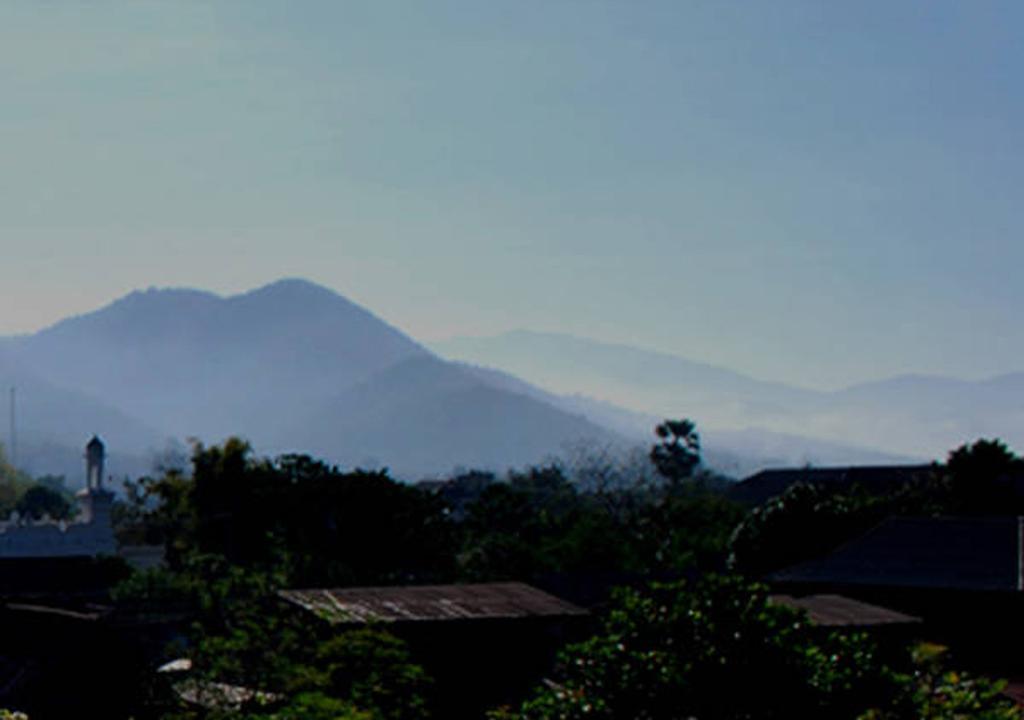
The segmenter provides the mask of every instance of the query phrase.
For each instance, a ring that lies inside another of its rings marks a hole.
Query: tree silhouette
[[[47,516],[55,520],[65,520],[70,519],[72,512],[72,505],[64,495],[48,487],[41,485],[34,485],[27,490],[17,503],[16,508],[21,517],[37,519]]]
[[[1021,507],[1021,490],[1024,485],[1024,459],[1017,456],[1000,440],[979,439],[972,444],[966,444],[950,452],[946,465],[952,499],[952,511],[973,514],[994,514],[1013,513]]]
[[[655,433],[660,441],[651,448],[650,458],[659,474],[671,482],[677,482],[692,477],[701,460],[700,455],[700,439],[694,422],[688,419],[674,420],[667,419],[655,427]]]

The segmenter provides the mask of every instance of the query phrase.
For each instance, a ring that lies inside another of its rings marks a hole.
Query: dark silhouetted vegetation
[[[39,519],[46,517],[56,520],[69,520],[73,513],[73,506],[66,494],[41,484],[37,484],[28,488],[17,502],[15,508],[22,518]]]
[[[240,566],[255,569],[283,566],[289,584],[304,586],[446,582],[457,580],[537,580],[555,575],[603,574],[640,577],[677,575],[695,569],[708,570],[724,568],[729,535],[743,511],[705,483],[710,473],[681,478],[584,485],[569,478],[572,470],[554,465],[510,472],[504,481],[483,473],[468,473],[445,482],[412,486],[392,480],[386,472],[344,471],[304,455],[288,455],[272,460],[254,458],[247,443],[232,438],[220,446],[194,446],[190,477],[175,469],[127,486],[127,504],[119,512],[121,537],[164,544],[171,569],[180,569],[190,552],[219,555]]]
[[[837,489],[828,486],[799,483],[790,486],[782,494],[751,510],[736,530],[731,541],[730,568],[754,577],[809,559],[822,556],[841,544],[863,534],[889,516],[984,515],[1012,515],[1024,513],[1024,462],[998,440],[979,440],[951,451],[945,465],[935,465],[931,472],[912,481],[873,493],[859,487]]]
[[[942,659],[913,647],[882,648],[864,634],[821,631],[799,612],[769,603],[766,588],[750,579],[825,552],[892,515],[998,511],[1015,501],[1020,460],[994,440],[953,450],[946,465],[911,483],[872,493],[856,487],[838,491],[799,483],[750,512],[726,499],[727,481],[701,466],[697,430],[690,421],[667,421],[657,427],[657,442],[645,457],[627,462],[596,452],[578,454],[572,461],[510,471],[505,477],[474,470],[412,486],[395,481],[384,471],[344,471],[302,454],[260,459],[238,438],[217,446],[194,445],[189,474],[176,468],[129,485],[119,518],[121,537],[165,544],[169,569],[136,574],[116,590],[121,607],[183,607],[193,623],[183,645],[167,655],[186,654],[193,664],[188,683],[222,683],[259,690],[238,707],[200,710],[156,689],[152,708],[177,717],[374,718],[397,720],[427,718],[434,706],[430,673],[402,641],[374,627],[331,637],[283,606],[278,588],[518,580],[561,589],[598,609],[602,624],[593,638],[567,647],[551,680],[516,706],[495,710],[494,718],[783,718],[1019,717],[994,683],[950,672]],[[736,575],[723,575],[729,560]]]
[[[753,719],[812,717],[845,718],[1020,718],[1012,702],[1000,695],[1001,685],[948,672],[939,658],[928,656],[923,647],[892,656],[863,634],[817,631],[800,612],[769,603],[766,587],[733,577],[710,576],[695,584],[675,583],[621,591],[603,621],[601,631],[588,641],[570,646],[562,654],[555,678],[519,708],[493,712],[492,720],[564,720],[636,718],[671,720],[678,718]]]
[[[47,475],[34,479],[27,473],[15,468],[9,461],[2,446],[0,446],[0,519],[5,519],[15,510],[20,518],[30,520],[37,520],[47,517],[56,520],[66,520],[71,518],[74,513],[73,496],[65,487],[63,477]]]

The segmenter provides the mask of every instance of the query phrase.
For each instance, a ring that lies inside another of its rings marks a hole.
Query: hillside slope
[[[752,431],[772,433],[776,437],[765,444],[757,440],[749,449],[752,455],[773,445],[787,452],[804,438],[856,448],[874,448],[874,462],[886,456],[926,459],[942,458],[949,449],[980,437],[999,437],[1018,448],[1024,447],[1024,374],[1012,374],[981,381],[928,376],[902,376],[834,391],[820,391],[756,379],[722,368],[663,353],[557,334],[518,331],[492,337],[455,339],[431,344],[433,349],[446,357],[496,367],[546,388],[583,395],[649,415],[696,418],[705,430],[744,432],[729,441],[746,445]],[[818,451],[808,445],[808,457],[818,456]]]
[[[92,432],[103,434],[111,448],[139,456],[153,455],[171,438],[194,437],[216,443],[230,434],[247,437],[261,453],[310,452],[343,464],[387,465],[409,476],[471,465],[498,469],[539,461],[577,438],[613,442],[616,434],[551,404],[526,386],[488,380],[463,365],[442,361],[406,335],[335,292],[301,280],[286,280],[240,295],[225,298],[195,290],[153,290],[133,293],[99,310],[68,319],[36,334],[0,340],[0,367],[31,367],[34,374],[6,378],[24,395],[25,443],[45,447],[63,462]]]

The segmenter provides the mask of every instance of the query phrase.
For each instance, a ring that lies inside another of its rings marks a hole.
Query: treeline
[[[854,539],[890,516],[985,515],[1024,515],[1024,459],[1017,456],[1001,441],[983,439],[951,451],[944,465],[936,464],[910,481],[874,492],[859,486],[793,484],[778,496],[751,510],[736,529],[731,541],[729,566],[732,570],[756,577],[813,558],[823,556],[846,541]]]
[[[287,455],[272,460],[254,456],[248,443],[232,438],[219,446],[195,445],[190,475],[174,470],[127,485],[127,502],[118,509],[118,532],[123,544],[163,543],[171,570],[180,570],[191,553],[219,555],[235,566],[282,573],[289,585],[303,587],[506,580],[542,581],[674,577],[696,570],[723,570],[730,536],[744,511],[719,491],[726,481],[700,468],[697,462],[674,474],[653,472],[648,460],[635,457],[629,467],[600,453],[580,454],[574,463],[510,471],[505,478],[473,470],[446,480],[409,485],[390,478],[386,471],[345,471],[304,455]],[[681,454],[670,439],[656,446],[659,453]]]
[[[174,470],[128,485],[128,500],[118,510],[121,541],[165,544],[169,570],[135,574],[114,593],[125,606],[185,603],[194,622],[186,647],[174,650],[191,658],[195,682],[228,683],[266,692],[234,707],[201,708],[155,692],[148,710],[153,716],[196,717],[415,719],[430,718],[434,704],[429,673],[399,640],[374,629],[324,639],[277,602],[277,588],[522,580],[593,605],[600,621],[594,638],[565,648],[551,677],[518,705],[493,709],[493,718],[531,720],[640,717],[651,719],[825,717],[850,718],[955,717],[1020,718],[1018,711],[999,694],[1000,685],[949,670],[943,658],[918,647],[882,647],[863,634],[822,632],[797,612],[770,604],[759,574],[819,554],[890,514],[1005,511],[1021,461],[998,442],[984,441],[959,449],[924,479],[883,493],[795,486],[760,508],[746,509],[728,499],[729,481],[701,468],[699,438],[691,422],[675,421],[660,424],[651,452],[626,462],[592,452],[572,461],[511,472],[504,479],[479,471],[417,485],[398,483],[385,472],[344,471],[307,456],[255,457],[247,444],[235,438],[217,446],[194,445],[190,474]]]
[[[48,475],[35,478],[11,464],[2,445],[0,445],[0,520],[5,520],[16,512],[19,518],[27,520],[37,520],[45,518],[56,520],[66,520],[72,517],[74,510],[74,496],[65,486],[64,477]]]

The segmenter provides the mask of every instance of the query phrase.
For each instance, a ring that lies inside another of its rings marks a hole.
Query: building
[[[816,627],[832,630],[860,631],[905,630],[921,623],[921,619],[886,608],[839,595],[831,594],[819,594],[796,597],[783,594],[769,595],[769,602],[774,605],[782,606],[805,612],[810,623]]]
[[[767,579],[776,591],[798,597],[819,594],[837,594],[921,618],[923,635],[952,648],[961,661],[997,676],[1024,676],[1024,664],[1019,661],[1019,648],[1024,637],[1019,620],[1024,609],[1024,516],[946,516],[942,517],[892,517],[829,554],[770,574]]]
[[[763,470],[735,484],[729,491],[729,496],[736,501],[749,506],[757,506],[778,495],[794,484],[803,483],[837,491],[847,491],[857,486],[875,494],[929,478],[938,468],[933,465],[882,465],[876,466],[812,467],[771,469]]]
[[[1024,591],[1024,518],[1015,516],[945,516],[941,517],[890,517],[864,535],[841,546],[827,556],[801,563],[768,576],[772,583],[824,587],[862,588],[890,592],[933,590],[938,591],[1019,595]]]
[[[364,587],[329,589],[285,590],[279,593],[287,601],[312,613],[329,624],[337,626],[359,626],[371,623],[388,625],[465,622],[474,623],[515,620],[535,620],[553,618],[574,618],[586,616],[586,611],[529,585],[516,582],[499,583],[382,587]]]
[[[86,487],[78,493],[79,515],[75,520],[68,522],[45,519],[33,521],[20,518],[15,514],[5,522],[0,522],[0,559],[33,558],[60,558],[93,557],[116,554],[117,548],[111,520],[111,509],[115,495],[103,487],[105,448],[101,440],[94,436],[86,446]]]
[[[439,716],[449,718],[481,718],[485,710],[521,698],[551,671],[557,651],[567,642],[583,638],[589,627],[587,611],[524,583],[507,582],[482,584],[286,590],[279,593],[285,601],[319,623],[325,634],[365,627],[383,628],[406,642],[414,659],[434,679]]]

